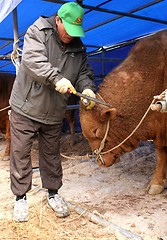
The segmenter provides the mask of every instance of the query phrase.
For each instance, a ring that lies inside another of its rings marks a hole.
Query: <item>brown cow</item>
[[[111,166],[121,154],[131,151],[138,146],[140,140],[144,141],[149,140],[153,140],[155,146],[157,157],[157,161],[156,168],[148,189],[149,194],[160,194],[163,190],[166,176],[167,158],[167,112],[157,112],[150,110],[142,122],[138,129],[134,132],[132,136],[119,146],[118,145],[132,133],[146,112],[155,96],[161,94],[167,87],[167,30],[164,30],[141,40],[133,47],[128,56],[122,63],[106,76],[98,89],[97,98],[101,98],[108,103],[112,104],[113,108],[111,108],[98,104],[95,105],[94,109],[86,111],[82,105],[80,108],[80,119],[83,132],[89,143],[92,150],[97,152],[96,157],[100,165]],[[109,125],[109,130],[104,145],[98,153],[99,148],[106,131],[108,121]]]
[[[9,109],[4,110],[4,108],[9,107],[9,99],[13,84],[14,83],[15,75],[12,74],[2,73],[0,75],[0,132],[3,134],[5,134],[6,143],[6,147],[5,152],[3,158],[3,160],[7,160],[9,159],[10,143],[10,127],[8,111]]]

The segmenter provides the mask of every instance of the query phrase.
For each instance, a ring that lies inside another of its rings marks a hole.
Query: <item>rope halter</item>
[[[95,156],[97,161],[101,163],[103,164],[101,165],[105,165],[105,164],[104,160],[102,156],[102,151],[105,145],[105,143],[109,130],[109,122],[110,124],[109,119],[107,122],[105,135],[104,136],[100,144],[99,148],[93,151],[93,153]]]

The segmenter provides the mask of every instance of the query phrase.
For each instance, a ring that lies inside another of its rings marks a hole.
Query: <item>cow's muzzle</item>
[[[105,166],[105,162],[103,158],[102,154],[98,153],[96,153],[96,149],[93,153],[93,154],[95,157],[97,161],[98,165],[102,165]]]
[[[120,161],[120,157],[119,154],[115,154],[111,161],[106,161],[104,155],[106,154],[101,153],[97,153],[96,149],[93,153],[93,155],[96,159],[99,166],[104,166],[108,167],[115,163],[119,162]]]

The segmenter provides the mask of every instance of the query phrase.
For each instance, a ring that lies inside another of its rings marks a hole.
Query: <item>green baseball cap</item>
[[[58,11],[58,16],[61,18],[64,25],[66,31],[70,36],[75,37],[83,37],[85,36],[82,24],[83,19],[84,15],[84,9],[78,4],[74,2],[69,2],[64,4],[63,4]]]

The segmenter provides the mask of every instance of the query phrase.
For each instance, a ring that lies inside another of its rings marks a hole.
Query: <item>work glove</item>
[[[87,110],[89,110],[93,108],[95,104],[95,102],[85,98],[81,97],[81,101],[84,106],[85,106]],[[96,96],[94,92],[90,89],[86,89],[81,93],[88,96],[89,96],[93,98],[96,98]]]
[[[74,95],[76,92],[76,91],[74,87],[69,80],[63,77],[63,78],[56,82],[55,85],[55,90],[56,90],[61,93],[63,94],[68,92],[67,91],[70,89],[70,90]]]

